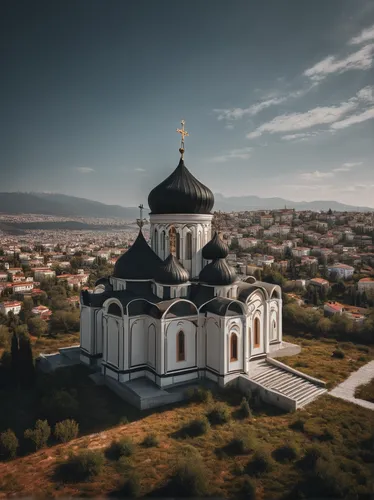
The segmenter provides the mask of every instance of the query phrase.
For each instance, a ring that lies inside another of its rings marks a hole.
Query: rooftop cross
[[[140,212],[140,218],[136,220],[138,226],[141,228],[146,224],[147,220],[144,218],[143,217],[143,211],[144,207],[143,204],[140,204],[138,208],[139,208]]]
[[[177,132],[181,134],[181,146],[179,150],[179,151],[181,154],[181,159],[183,159],[184,155],[184,138],[190,135],[188,133],[184,128],[185,122],[184,120],[181,120],[182,129],[176,129]]]

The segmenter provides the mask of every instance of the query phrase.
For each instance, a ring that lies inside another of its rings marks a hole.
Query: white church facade
[[[182,140],[180,164],[167,179],[151,191],[149,197],[151,246],[146,241],[142,232],[142,218],[138,222],[141,229],[132,247],[118,259],[112,276],[98,280],[93,294],[84,290],[81,295],[81,361],[87,364],[100,366],[103,375],[124,383],[139,377],[146,377],[160,387],[186,382],[204,377],[224,385],[239,374],[251,372],[251,362],[265,356],[282,343],[282,306],[281,291],[278,286],[255,281],[249,283],[238,280],[234,271],[225,261],[229,249],[216,232],[212,235],[212,211],[214,200],[212,192],[192,175],[184,165]]]

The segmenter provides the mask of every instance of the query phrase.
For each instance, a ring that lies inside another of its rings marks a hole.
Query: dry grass
[[[79,332],[70,334],[64,333],[57,334],[54,336],[43,336],[39,338],[32,337],[32,347],[35,358],[40,354],[49,354],[57,352],[59,348],[72,346],[80,343]]]
[[[374,346],[362,346],[347,342],[326,342],[322,340],[312,339],[303,339],[299,337],[294,337],[289,335],[285,335],[284,340],[292,343],[301,345],[302,349],[299,355],[287,357],[277,358],[282,362],[298,370],[327,382],[327,387],[331,388],[345,380],[349,375],[374,358]],[[345,355],[343,359],[332,357],[333,352],[337,349],[341,349]]]
[[[368,383],[360,386],[356,389],[355,393],[355,397],[361,399],[374,403],[374,378]]]
[[[291,443],[300,453],[300,460],[309,445],[316,445],[332,454],[334,466],[343,471],[353,490],[359,489],[360,493],[368,495],[373,491],[371,482],[374,459],[373,443],[374,435],[374,419],[371,411],[325,395],[304,409],[294,414],[286,414],[266,406],[253,410],[252,418],[236,420],[242,397],[232,390],[214,396],[216,401],[226,401],[233,416],[228,423],[210,428],[207,433],[197,437],[178,438],[178,431],[192,421],[203,417],[209,409],[209,402],[191,402],[142,414],[130,423],[109,428],[97,434],[87,435],[65,444],[61,444],[9,462],[0,463],[0,496],[107,496],[119,490],[123,481],[135,471],[139,477],[141,496],[163,490],[186,447],[191,446],[201,455],[210,487],[209,495],[237,499],[248,476],[248,467],[256,451],[260,450],[276,457],[275,451]],[[117,440],[129,436],[134,444],[134,452],[125,462],[106,460],[103,471],[88,482],[76,483],[60,482],[56,477],[55,472],[59,463],[67,459],[69,453],[87,449],[105,450],[113,440]],[[296,359],[288,358],[288,362],[292,367],[299,361],[310,364],[300,370],[333,383],[339,382],[362,364],[357,358],[365,353],[349,346],[345,349],[346,355],[344,359],[331,359],[331,353],[337,346],[316,341],[312,341]],[[259,498],[294,498],[294,487],[306,481],[309,473],[300,468],[298,457],[285,461],[274,461],[272,469],[253,480]],[[242,455],[224,452],[225,448],[240,431],[252,436],[258,448]],[[157,447],[147,448],[141,445],[151,430],[160,442]],[[132,413],[127,404],[121,401],[121,411],[125,414]],[[294,338],[287,338],[292,342],[297,342]],[[372,357],[372,351],[365,356]]]

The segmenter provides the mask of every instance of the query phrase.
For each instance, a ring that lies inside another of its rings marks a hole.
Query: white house
[[[6,301],[0,303],[0,311],[5,314],[7,314],[12,311],[15,315],[18,315],[20,311],[22,306],[22,302],[16,301]]]
[[[364,278],[363,278],[358,281],[358,290],[360,293],[365,292],[371,294],[373,294],[374,292],[374,278],[368,277]]]
[[[338,263],[336,263],[329,266],[328,267],[328,271],[329,275],[335,275],[339,278],[344,279],[351,279],[354,273],[354,267],[350,266],[346,264]]]

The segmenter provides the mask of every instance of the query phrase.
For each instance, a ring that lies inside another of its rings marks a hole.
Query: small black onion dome
[[[134,243],[116,262],[114,268],[113,276],[119,278],[132,280],[143,279],[153,279],[155,271],[162,261],[153,251],[146,241],[141,229]]]
[[[210,263],[205,266],[200,273],[199,277],[199,281],[211,285],[227,285],[231,284],[235,282],[237,278],[235,271],[232,267],[228,265],[225,259],[216,259]]]
[[[186,167],[182,158],[181,158],[178,166],[170,176],[152,190],[148,197],[148,204],[152,214],[167,214],[171,213],[192,214],[209,214],[214,204],[214,197],[212,191],[195,178]]]
[[[228,246],[222,240],[219,236],[217,232],[215,232],[213,238],[203,247],[202,251],[202,255],[204,259],[209,260],[221,259],[227,257],[229,250]]]
[[[155,273],[155,281],[162,284],[175,285],[186,283],[189,279],[189,274],[187,270],[182,266],[178,260],[174,255],[170,254],[158,267]]]

